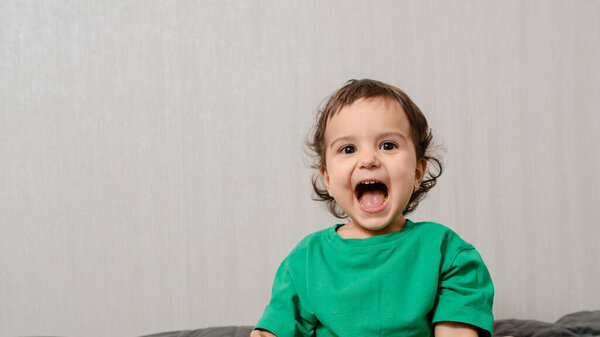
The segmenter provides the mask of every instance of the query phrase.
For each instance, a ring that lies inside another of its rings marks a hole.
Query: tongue
[[[384,193],[381,191],[374,190],[376,191],[367,191],[362,194],[360,201],[361,205],[366,209],[374,209],[380,207],[384,202]]]

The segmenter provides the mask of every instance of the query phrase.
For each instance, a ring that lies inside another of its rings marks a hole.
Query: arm
[[[282,263],[278,269],[273,284],[271,298],[261,318],[255,326],[255,330],[250,337],[307,337],[312,336],[317,320],[310,307],[306,306],[299,293],[291,269],[289,255]]]
[[[268,331],[264,330],[253,330],[250,335],[250,337],[277,337],[277,336]]]
[[[434,331],[434,337],[478,337],[478,333],[476,329],[472,326],[463,323],[443,321],[435,324]],[[258,337],[263,337],[261,336],[255,336]]]
[[[493,319],[492,308],[494,291],[492,281],[488,271],[480,256],[474,248],[462,250],[454,259],[450,267],[444,269],[440,276],[436,301],[433,312],[432,324],[441,323],[440,336],[446,336],[446,332],[451,336],[460,331],[456,329],[465,327],[474,329],[474,336],[480,335],[488,337],[492,336],[493,326]],[[433,332],[438,336],[437,325]],[[462,326],[455,322],[461,322]]]

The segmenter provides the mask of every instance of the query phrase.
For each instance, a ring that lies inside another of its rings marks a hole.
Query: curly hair
[[[426,195],[428,191],[434,187],[443,170],[442,161],[431,153],[433,135],[425,117],[420,110],[403,91],[393,86],[375,80],[367,79],[357,80],[353,79],[348,81],[345,85],[330,96],[326,104],[318,109],[316,125],[312,133],[312,139],[306,142],[315,160],[311,167],[320,171],[326,169],[325,156],[325,132],[328,121],[344,107],[351,104],[361,98],[382,97],[398,101],[407,115],[411,128],[411,137],[415,146],[417,161],[424,158],[428,163],[426,172],[419,187],[411,196],[409,202],[401,214],[405,215],[415,210],[419,203]],[[327,191],[324,185],[321,174],[314,174],[312,180],[314,192],[313,200],[325,202],[330,212],[337,218],[346,219],[347,216],[334,199]]]

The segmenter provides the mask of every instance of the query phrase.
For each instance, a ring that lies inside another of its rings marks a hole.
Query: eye
[[[391,142],[384,142],[380,144],[379,148],[382,150],[389,151],[398,148],[398,147],[395,143]]]
[[[340,148],[339,152],[345,154],[351,154],[355,152],[356,152],[356,148],[352,145],[347,145]]]

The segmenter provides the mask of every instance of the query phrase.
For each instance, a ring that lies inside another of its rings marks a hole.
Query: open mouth
[[[382,182],[377,180],[367,180],[359,183],[355,188],[355,195],[360,205],[362,210],[371,213],[380,211],[384,209],[386,204],[386,201],[388,197],[388,189],[386,185]]]

